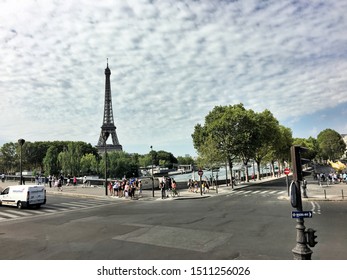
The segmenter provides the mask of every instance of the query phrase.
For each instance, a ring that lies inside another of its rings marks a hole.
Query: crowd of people
[[[325,173],[319,173],[315,175],[319,185],[322,186],[322,183],[326,183],[327,185],[340,183],[342,183],[340,182],[347,183],[347,173],[346,171],[342,173],[331,172],[327,174]]]
[[[133,199],[135,199],[137,190],[138,192],[138,196],[139,198],[142,194],[142,181],[139,179],[135,178],[129,179],[130,180],[124,178],[123,180],[118,180],[110,181],[108,185],[109,195],[117,197],[123,197]]]
[[[210,188],[210,182],[208,179],[204,180],[201,181],[201,191],[200,188],[200,182],[196,180],[189,179],[187,183],[188,191],[191,192],[197,193],[199,192],[203,192],[204,194],[208,192],[209,192]]]

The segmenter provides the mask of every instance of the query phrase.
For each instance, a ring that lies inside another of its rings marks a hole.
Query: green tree
[[[80,162],[81,172],[83,175],[87,175],[98,174],[98,161],[95,155],[91,153],[84,154],[81,158]]]
[[[238,158],[244,157],[246,163],[252,155],[255,147],[254,144],[257,140],[258,136],[254,130],[257,119],[254,112],[251,110],[247,111],[241,103],[236,105],[222,106],[216,106],[205,118],[205,125],[197,124],[192,135],[194,146],[198,153],[199,157],[205,158],[205,160],[213,162],[215,160],[211,157],[217,157],[219,161],[223,159],[227,161],[231,171],[233,166],[233,162]],[[212,153],[208,151],[216,151]]]
[[[27,165],[25,166],[30,170],[34,170],[38,169],[42,171],[44,170],[44,167],[43,160],[46,155],[47,151],[49,147],[49,142],[45,142],[39,141],[37,142],[26,142],[23,146],[23,156],[24,158],[25,156]]]
[[[197,163],[200,169],[204,167],[212,169],[216,167],[220,167],[224,162],[225,164],[225,158],[222,157],[222,155],[218,150],[211,137],[210,138],[206,138],[204,144],[200,147],[200,151]]]
[[[152,158],[151,153],[149,153],[145,155],[140,155],[138,159],[139,161],[139,166],[144,168],[151,165],[152,163]]]
[[[58,175],[60,172],[60,167],[58,161],[58,153],[59,155],[58,147],[55,145],[51,145],[48,149],[45,156],[43,160],[43,162],[45,173],[46,176],[53,175]]]
[[[330,129],[325,129],[318,134],[317,139],[318,144],[319,148],[319,154],[322,159],[327,160],[327,159],[331,160],[335,160],[340,159],[345,152],[346,148],[346,144],[344,142],[342,137],[339,133],[334,130]]]
[[[304,157],[305,158],[311,160],[315,159],[317,156],[319,152],[319,146],[317,141],[318,140],[312,137],[307,138],[309,139],[303,138],[295,138],[293,142],[293,145],[297,145],[309,149],[305,152]]]
[[[172,153],[167,152],[162,150],[161,150],[157,152],[157,157],[156,157],[159,162],[159,165],[164,167],[171,168],[173,167],[173,164],[177,164],[177,160]]]
[[[256,130],[257,138],[257,144],[255,150],[255,156],[254,158],[257,163],[257,176],[259,180],[261,176],[260,168],[261,164],[265,158],[270,156],[271,152],[273,155],[276,148],[276,142],[278,138],[279,140],[280,134],[280,130],[278,121],[269,110],[266,109],[262,112],[257,114],[257,118],[256,125],[254,128]]]
[[[58,154],[58,161],[60,164],[62,168],[63,173],[66,175],[70,174],[71,175],[78,175],[80,172],[80,164],[82,156],[81,142],[69,142],[66,149]]]
[[[126,153],[123,151],[118,151],[116,152],[107,153],[108,173],[107,171],[108,177],[115,178],[122,178],[124,175],[128,178],[133,177],[138,177],[138,171],[139,166],[137,156]],[[100,162],[99,166],[100,166],[99,170],[100,170],[102,174],[105,174],[105,156],[103,156]]]
[[[1,148],[1,152],[2,154],[1,159],[2,163],[5,173],[8,173],[13,172],[16,170],[17,170],[18,163],[17,162],[17,155],[16,144],[12,142],[8,143],[5,143]]]
[[[289,162],[290,160],[290,148],[293,144],[292,130],[289,128],[279,125],[279,137],[275,143],[275,147],[274,158],[278,160],[280,166],[284,164],[284,162]]]
[[[270,162],[271,164],[272,172],[274,176],[275,170],[275,163],[277,160],[278,164],[279,172],[282,172],[284,163],[285,161],[288,162],[290,161],[290,148],[293,144],[293,140],[292,133],[291,129],[280,125],[278,127],[278,134],[276,139],[273,143],[273,145],[266,155],[265,156],[263,160],[266,162]]]
[[[177,159],[178,164],[183,165],[194,165],[195,163],[194,159],[190,156],[178,156]]]

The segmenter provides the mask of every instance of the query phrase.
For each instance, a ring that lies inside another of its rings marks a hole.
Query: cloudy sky
[[[96,145],[99,138],[103,117],[105,82],[104,70],[108,59],[111,72],[111,88],[115,123],[120,144],[126,152],[148,153],[150,148],[172,152],[176,156],[188,154],[195,155],[191,135],[197,122],[203,124],[205,116],[216,106],[243,103],[245,107],[259,112],[268,108],[281,124],[291,128],[295,137],[316,137],[322,129],[331,128],[341,133],[347,133],[347,2],[332,0],[263,1],[155,0],[80,0],[53,1],[45,0],[0,0],[0,145],[23,138],[29,141],[79,140]]]

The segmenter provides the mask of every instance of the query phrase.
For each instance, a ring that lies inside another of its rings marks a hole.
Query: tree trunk
[[[233,190],[234,187],[234,182],[232,174],[233,163],[231,159],[232,158],[228,158],[228,160],[230,172],[231,184]]]
[[[274,162],[275,161],[271,160],[271,169],[272,177],[275,177],[275,169]]]
[[[257,164],[257,179],[260,180],[261,180],[260,164],[261,161],[257,160],[255,160]]]
[[[243,163],[245,167],[245,181],[248,182],[249,182],[249,178],[248,165],[248,161],[250,160],[245,160],[247,161],[243,161]]]

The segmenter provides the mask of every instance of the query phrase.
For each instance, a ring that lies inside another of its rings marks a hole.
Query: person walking
[[[85,188],[87,183],[87,178],[85,175],[83,178],[83,184],[82,188]]]

